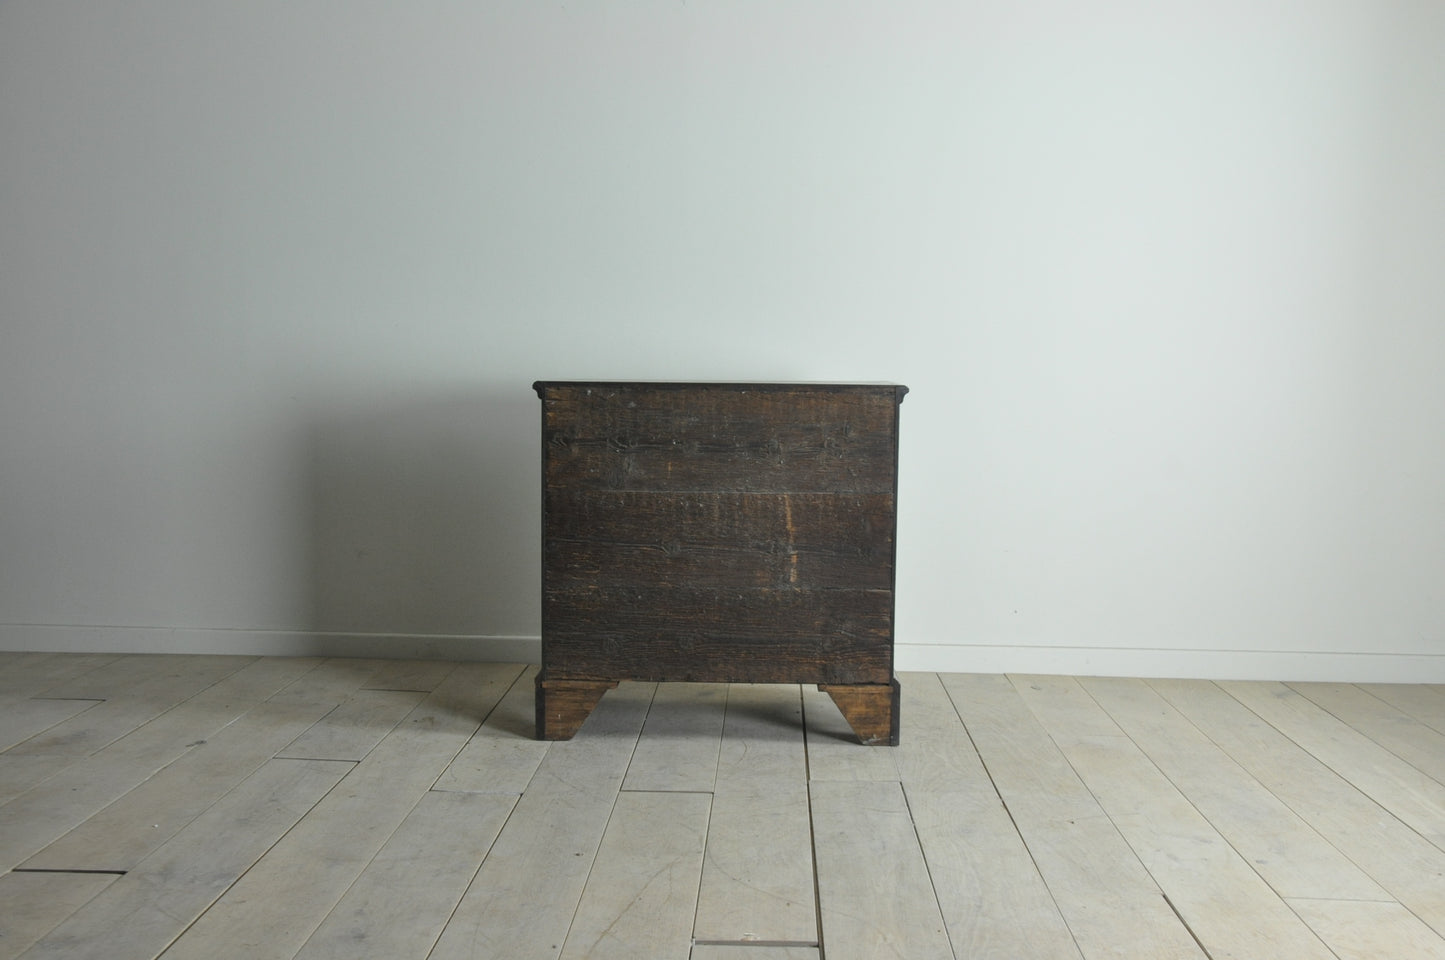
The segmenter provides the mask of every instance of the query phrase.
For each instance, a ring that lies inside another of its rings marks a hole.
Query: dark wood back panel
[[[849,683],[891,682],[898,413],[905,388],[890,384],[735,384],[540,382],[535,387],[543,402],[543,673],[547,678]]]

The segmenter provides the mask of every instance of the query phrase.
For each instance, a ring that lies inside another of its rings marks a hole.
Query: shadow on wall
[[[318,654],[512,660],[527,642],[506,639],[539,635],[539,404],[528,382],[470,392],[334,405],[312,425],[308,439],[311,555],[310,620]]]

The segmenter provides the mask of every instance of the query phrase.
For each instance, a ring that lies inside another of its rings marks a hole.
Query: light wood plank
[[[81,761],[74,758],[51,756],[32,756],[14,757],[0,753],[0,806],[34,788],[59,772]]]
[[[12,960],[96,896],[117,879],[116,875],[63,873],[9,873],[0,875],[0,960]]]
[[[733,684],[729,691],[694,931],[695,939],[715,941],[818,942],[805,746],[802,729],[800,692],[798,686]]]
[[[1333,960],[1329,950],[1228,843],[1071,677],[1014,677],[1020,696],[1060,745],[1065,756],[1210,956],[1285,956],[1298,960]]]
[[[1056,744],[1067,754],[1066,748],[1075,743],[1096,741],[1102,738],[1123,737],[1124,733],[1106,711],[1099,707],[1089,694],[1075,679],[1068,677],[1019,674],[1008,678],[1022,700]]]
[[[1291,688],[1347,725],[1438,783],[1445,786],[1445,734],[1355,685],[1338,683],[1291,683]]]
[[[152,681],[175,669],[183,669],[188,661],[195,662],[197,656],[166,654],[136,654],[111,656],[98,662],[92,661],[87,669],[82,669],[84,661],[69,659],[70,655],[56,654],[56,665],[62,668],[53,675],[54,682],[35,692],[48,698],[105,700],[124,694],[140,683]],[[76,669],[62,669],[73,665]]]
[[[906,783],[914,788],[963,793],[974,793],[996,803],[998,796],[973,743],[937,673],[900,673],[900,683],[906,683],[910,693],[908,710],[901,713],[901,727],[911,735],[891,750],[896,768]]]
[[[717,771],[718,755],[728,688],[726,684],[669,683],[659,685],[623,785],[625,791],[712,791]]]
[[[331,658],[323,661],[275,693],[268,699],[279,702],[338,705],[346,700],[381,671],[392,668],[392,661],[373,659]]]
[[[1283,683],[1258,682],[1220,682],[1224,690],[1371,797],[1441,849],[1445,851],[1445,786],[1325,711]]]
[[[362,760],[426,695],[416,692],[381,690],[361,690],[329,712],[278,753],[279,758],[303,759]]]
[[[81,757],[91,755],[229,676],[254,659],[237,657],[181,657],[167,663],[165,671],[130,685],[124,692],[10,748],[7,753],[14,755],[41,754]]]
[[[861,748],[829,701],[819,702],[808,745],[797,715],[809,686],[730,687],[721,731],[677,740],[704,744],[716,772],[710,788],[690,776],[670,785],[713,790],[695,906],[661,920],[687,930],[695,960],[846,957],[848,918],[825,914],[821,951],[811,858],[812,792],[894,790],[889,832],[914,836],[881,847],[873,858],[886,875],[925,873],[955,957],[1070,960],[1161,955],[1131,924],[1151,907],[1118,859],[1144,860],[1172,902],[1216,955],[1314,956],[1291,940],[1307,927],[1341,959],[1439,955],[1445,927],[1445,854],[1380,805],[1389,777],[1355,778],[1343,759],[1360,753],[1375,767],[1437,774],[1443,688],[1415,685],[1293,684],[1269,694],[1261,712],[1280,711],[1353,779],[1345,778],[1213,683],[1024,677],[960,679],[905,673],[902,745],[896,748]],[[435,690],[428,719],[457,752],[401,772],[415,803],[347,776],[272,845],[255,836],[250,871],[224,852],[230,876],[185,892],[230,829],[215,817],[228,806],[243,834],[266,801],[237,799],[268,762],[322,715],[359,693],[426,685],[456,664],[232,657],[231,672],[89,757],[0,754],[0,855],[52,841],[24,864],[131,870],[130,876],[0,871],[0,934],[26,926],[40,956],[153,956],[189,925],[218,939],[174,945],[167,956],[424,956],[434,938],[433,959],[558,957],[570,931],[579,945],[605,916],[625,917],[635,909],[608,871],[646,886],[645,865],[624,833],[650,836],[640,815],[626,828],[628,798],[683,797],[706,803],[706,793],[621,790],[624,784],[669,787],[647,744],[674,709],[687,722],[687,687],[626,684],[608,696],[575,742],[547,744],[532,740],[532,668],[502,667],[495,695],[479,702],[466,682]],[[196,658],[0,654],[0,723],[24,724],[34,693],[90,690],[116,700],[166,689]],[[113,897],[133,877],[149,878],[135,914]],[[1291,933],[1270,936],[1280,903],[1258,880],[1262,876],[1291,907]],[[686,957],[687,936],[676,935],[668,955]],[[1075,923],[1084,951],[1072,943],[1063,916]],[[0,960],[22,949],[0,937]],[[431,739],[418,730],[408,755]],[[517,748],[513,765],[495,747]],[[105,888],[85,904],[90,883]]]
[[[439,779],[433,790],[519,795],[526,789],[547,751],[548,743],[534,739],[535,693],[534,682],[538,667],[531,666],[522,673],[461,752]]]
[[[261,960],[293,957],[463,746],[521,670],[520,666],[470,663],[456,671],[355,767],[341,787],[323,800],[214,904],[168,951],[167,960]]]
[[[1445,853],[1425,840],[1382,807],[1214,683],[1156,679],[1149,684],[1233,758],[1388,892],[1438,932],[1445,936],[1445,887],[1439,879],[1445,876]]]
[[[319,658],[283,657],[262,657],[253,660],[195,695],[189,702],[259,701],[267,699],[313,671],[324,661]]]
[[[7,869],[27,859],[184,754],[198,746],[254,705],[249,703],[190,702],[176,707],[91,756],[67,765],[0,807],[0,869]]]
[[[902,713],[902,737],[897,752],[907,801],[955,954],[975,960],[1079,960],[1080,952],[1029,852],[1002,803],[936,674],[908,674],[901,678],[910,691],[908,709]]]
[[[375,670],[363,685],[363,689],[406,691],[428,693],[434,691],[460,665],[454,661],[422,660],[395,660],[386,662]]]
[[[951,699],[972,736],[985,765],[1085,958],[1203,958],[1203,953],[1164,898],[1160,890],[1007,678],[999,676],[948,674],[941,677]]]
[[[95,671],[122,659],[123,655],[110,653],[35,653],[23,655],[28,658],[24,663],[15,664],[0,674],[0,693],[15,693],[30,696],[61,696],[55,690],[58,686]]]
[[[353,960],[357,957],[426,958],[516,802],[514,796],[432,792],[424,796],[297,955],[297,960]]]
[[[1290,904],[1298,914],[1320,937],[1340,960],[1445,960],[1445,941],[1400,904],[1393,902],[1322,900],[1291,900]]]
[[[0,751],[4,751],[13,746],[38,735],[102,702],[94,700],[56,700],[27,698],[16,696],[0,696]]]
[[[562,951],[562,960],[636,960],[640,958],[686,957],[691,947],[691,934],[711,798],[703,793],[620,793]]]
[[[261,703],[36,854],[24,863],[27,869],[129,870],[273,757],[277,750],[315,722],[325,706]]]
[[[272,760],[127,875],[119,879],[36,943],[26,957],[32,960],[152,960],[212,903],[353,767],[341,762]],[[251,931],[250,939],[267,936],[265,928]]]
[[[0,697],[15,697],[26,698],[36,696],[46,689],[74,676],[83,670],[67,671],[61,654],[38,652],[0,652]],[[103,664],[95,662],[89,669],[93,669]]]
[[[1391,705],[1438,732],[1445,733],[1445,685],[1411,684],[1363,684],[1361,689]]]
[[[830,960],[898,958],[902,960],[953,960],[953,954],[900,783],[883,781],[814,781],[809,785],[813,812],[823,950]]]
[[[561,950],[598,849],[653,694],[654,684],[623,683],[604,698],[574,740],[551,743],[542,763],[482,865],[428,960],[555,960]]]
[[[829,695],[808,684],[802,687],[803,709],[810,780],[898,781],[900,777],[896,764],[893,748],[885,746],[864,747]],[[908,693],[905,688],[902,694],[905,711]]]
[[[1388,894],[1364,872],[1142,680],[1130,679],[1081,678],[1079,683],[1222,835],[1239,851],[1282,898],[1389,899]]]

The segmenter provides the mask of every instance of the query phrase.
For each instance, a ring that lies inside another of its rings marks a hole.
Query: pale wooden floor
[[[0,653],[0,958],[379,958],[693,958],[697,960],[1167,958],[1445,958],[1445,688],[904,674],[903,746],[866,748],[850,742],[836,708],[813,688],[626,684],[608,695],[575,741],[547,745],[531,740],[532,668],[426,662]]]

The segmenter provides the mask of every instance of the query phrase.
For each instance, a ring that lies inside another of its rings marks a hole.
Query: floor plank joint
[[[898,746],[863,746],[825,690],[782,684],[619,684],[569,741],[534,739],[536,667],[510,664],[298,658],[0,653],[0,960],[313,960],[374,955],[396,960],[687,958],[691,960],[1013,960],[1202,960],[1231,957],[1445,960],[1445,687],[1426,685],[1270,683],[906,673]]]

